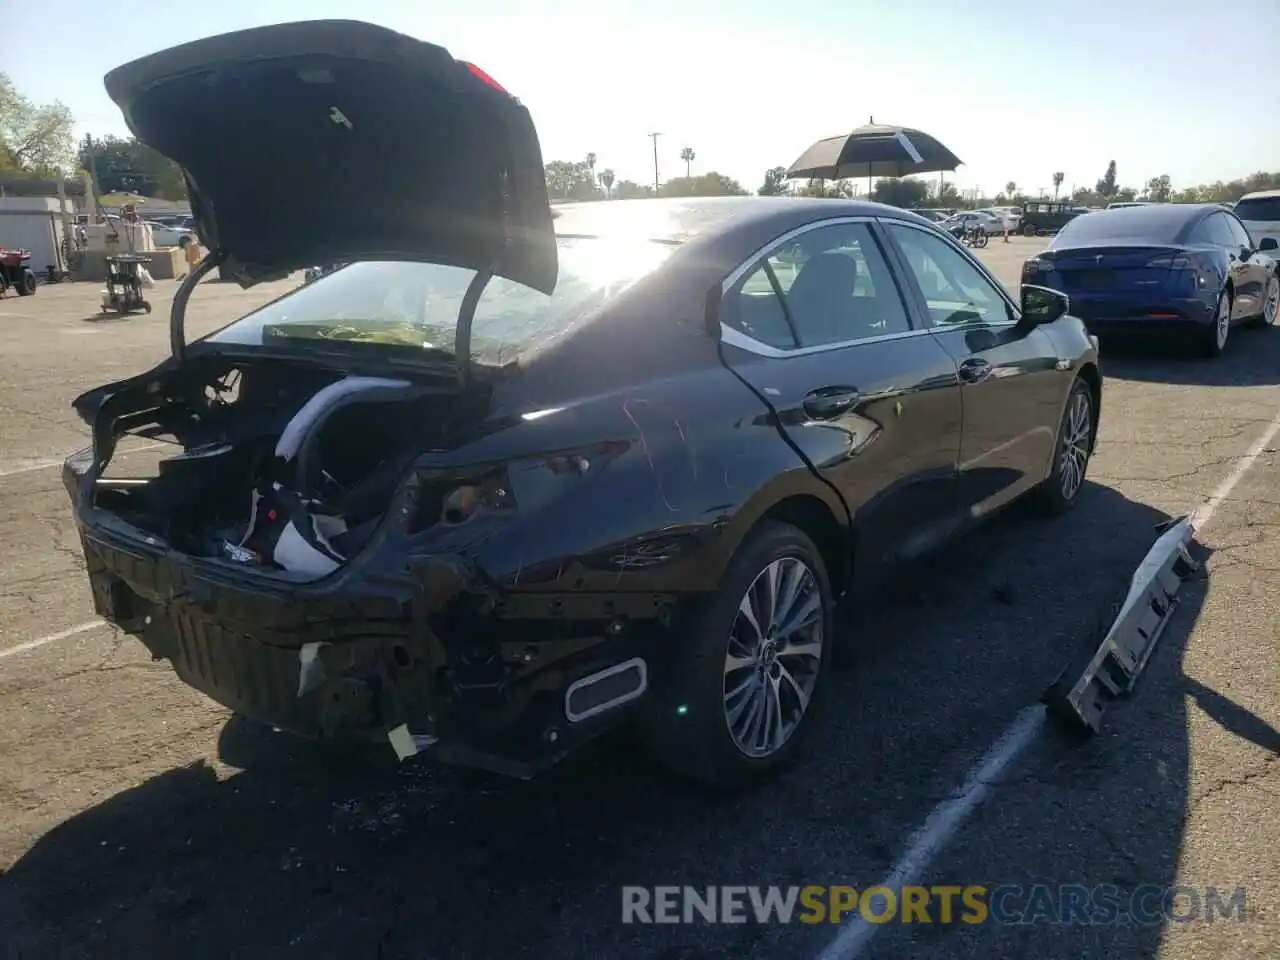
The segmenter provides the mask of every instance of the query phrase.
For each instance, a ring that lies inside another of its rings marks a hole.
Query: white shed
[[[56,198],[30,197],[0,197],[0,248],[28,250],[31,254],[30,268],[38,274],[44,274],[50,266],[60,275],[67,270],[64,240],[64,232],[60,201]]]

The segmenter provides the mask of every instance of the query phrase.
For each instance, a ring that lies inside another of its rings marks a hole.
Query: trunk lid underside
[[[502,276],[548,294],[556,287],[556,246],[539,142],[529,111],[478,68],[456,60],[444,49],[379,27],[354,21],[317,21],[276,25],[217,36],[156,53],[112,70],[104,81],[135,137],[176,162],[183,170],[200,240],[243,286],[278,277],[310,265],[359,260],[415,260],[453,265]],[[175,343],[183,343],[178,315]]]

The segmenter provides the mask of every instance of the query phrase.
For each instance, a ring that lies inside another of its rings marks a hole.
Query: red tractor
[[[20,296],[34,295],[36,291],[36,276],[28,265],[32,254],[27,251],[0,248],[0,296],[3,296],[9,287],[13,287]]]

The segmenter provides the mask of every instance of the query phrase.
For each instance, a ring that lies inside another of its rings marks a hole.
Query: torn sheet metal
[[[412,734],[406,724],[401,724],[387,732],[387,737],[399,760],[403,761],[412,757],[424,750],[431,748],[438,742],[438,738],[428,735]]]
[[[299,684],[297,696],[301,697],[310,691],[318,689],[324,684],[326,677],[324,666],[319,657],[319,652],[322,647],[329,646],[328,642],[311,642],[303,645],[299,652]]]
[[[1176,604],[1176,595],[1183,583],[1200,568],[1187,551],[1195,532],[1189,518],[1182,518],[1168,526],[1138,566],[1133,576],[1126,596],[1101,643],[1081,672],[1077,665],[1068,667],[1042,698],[1051,714],[1070,727],[1091,733],[1100,731],[1102,714],[1108,702],[1131,692],[1151,656]]]

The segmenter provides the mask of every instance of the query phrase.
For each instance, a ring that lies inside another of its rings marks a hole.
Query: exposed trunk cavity
[[[358,554],[384,521],[393,496],[415,458],[424,451],[443,448],[488,407],[481,396],[461,393],[453,382],[429,384],[391,376],[353,376],[310,364],[272,360],[234,363],[217,357],[188,361],[170,373],[104,389],[98,403],[77,404],[94,425],[96,470],[91,493],[93,505],[184,554],[302,580],[324,577]],[[146,477],[123,477],[104,474],[116,438],[125,433],[173,442],[181,452],[163,454]]]

